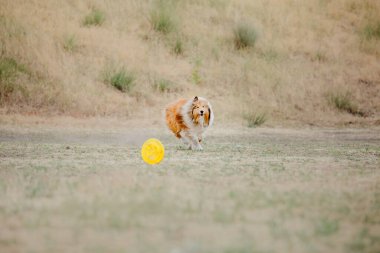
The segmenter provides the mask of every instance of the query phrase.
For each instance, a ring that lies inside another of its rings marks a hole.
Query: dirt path
[[[147,138],[154,137],[162,139],[171,143],[176,140],[166,128],[161,127],[140,129],[136,127],[122,129],[118,128],[114,129],[95,128],[97,129],[83,128],[68,128],[54,127],[46,128],[42,127],[30,128],[15,128],[8,126],[0,126],[0,142],[20,142],[43,143],[70,144],[68,143],[79,144],[87,144],[100,145],[104,144],[111,145],[125,145],[140,146]],[[210,130],[206,136],[219,139],[244,136],[249,136],[253,138],[271,141],[277,140],[281,141],[292,140],[318,141],[357,142],[380,143],[380,129],[295,129],[273,128],[266,128],[250,129],[238,127],[226,128],[219,127]]]

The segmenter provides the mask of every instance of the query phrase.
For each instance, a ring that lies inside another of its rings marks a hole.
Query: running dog
[[[181,99],[175,102],[168,105],[165,110],[166,114],[166,122],[169,129],[174,133],[176,137],[181,139],[189,149],[194,150],[203,150],[201,144],[204,132],[213,124],[214,116],[211,104],[204,98],[197,96],[191,99]]]

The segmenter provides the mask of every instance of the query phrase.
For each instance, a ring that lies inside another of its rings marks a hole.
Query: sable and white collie
[[[196,150],[201,150],[203,149],[200,143],[202,142],[202,135],[213,123],[214,118],[214,114],[210,103],[204,98],[197,97],[197,96],[191,99],[181,99],[171,104],[166,107],[166,122],[169,129],[174,133],[176,137],[181,139],[189,149]]]

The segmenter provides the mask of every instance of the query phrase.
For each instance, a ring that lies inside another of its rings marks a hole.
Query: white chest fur
[[[199,123],[193,126],[193,132],[194,130],[197,134],[201,134],[206,130],[207,126],[205,124],[204,117],[200,117],[198,122]]]

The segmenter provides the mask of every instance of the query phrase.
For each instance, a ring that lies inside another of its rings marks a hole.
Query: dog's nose
[[[201,109],[200,114],[203,115],[204,111],[202,110]]]

